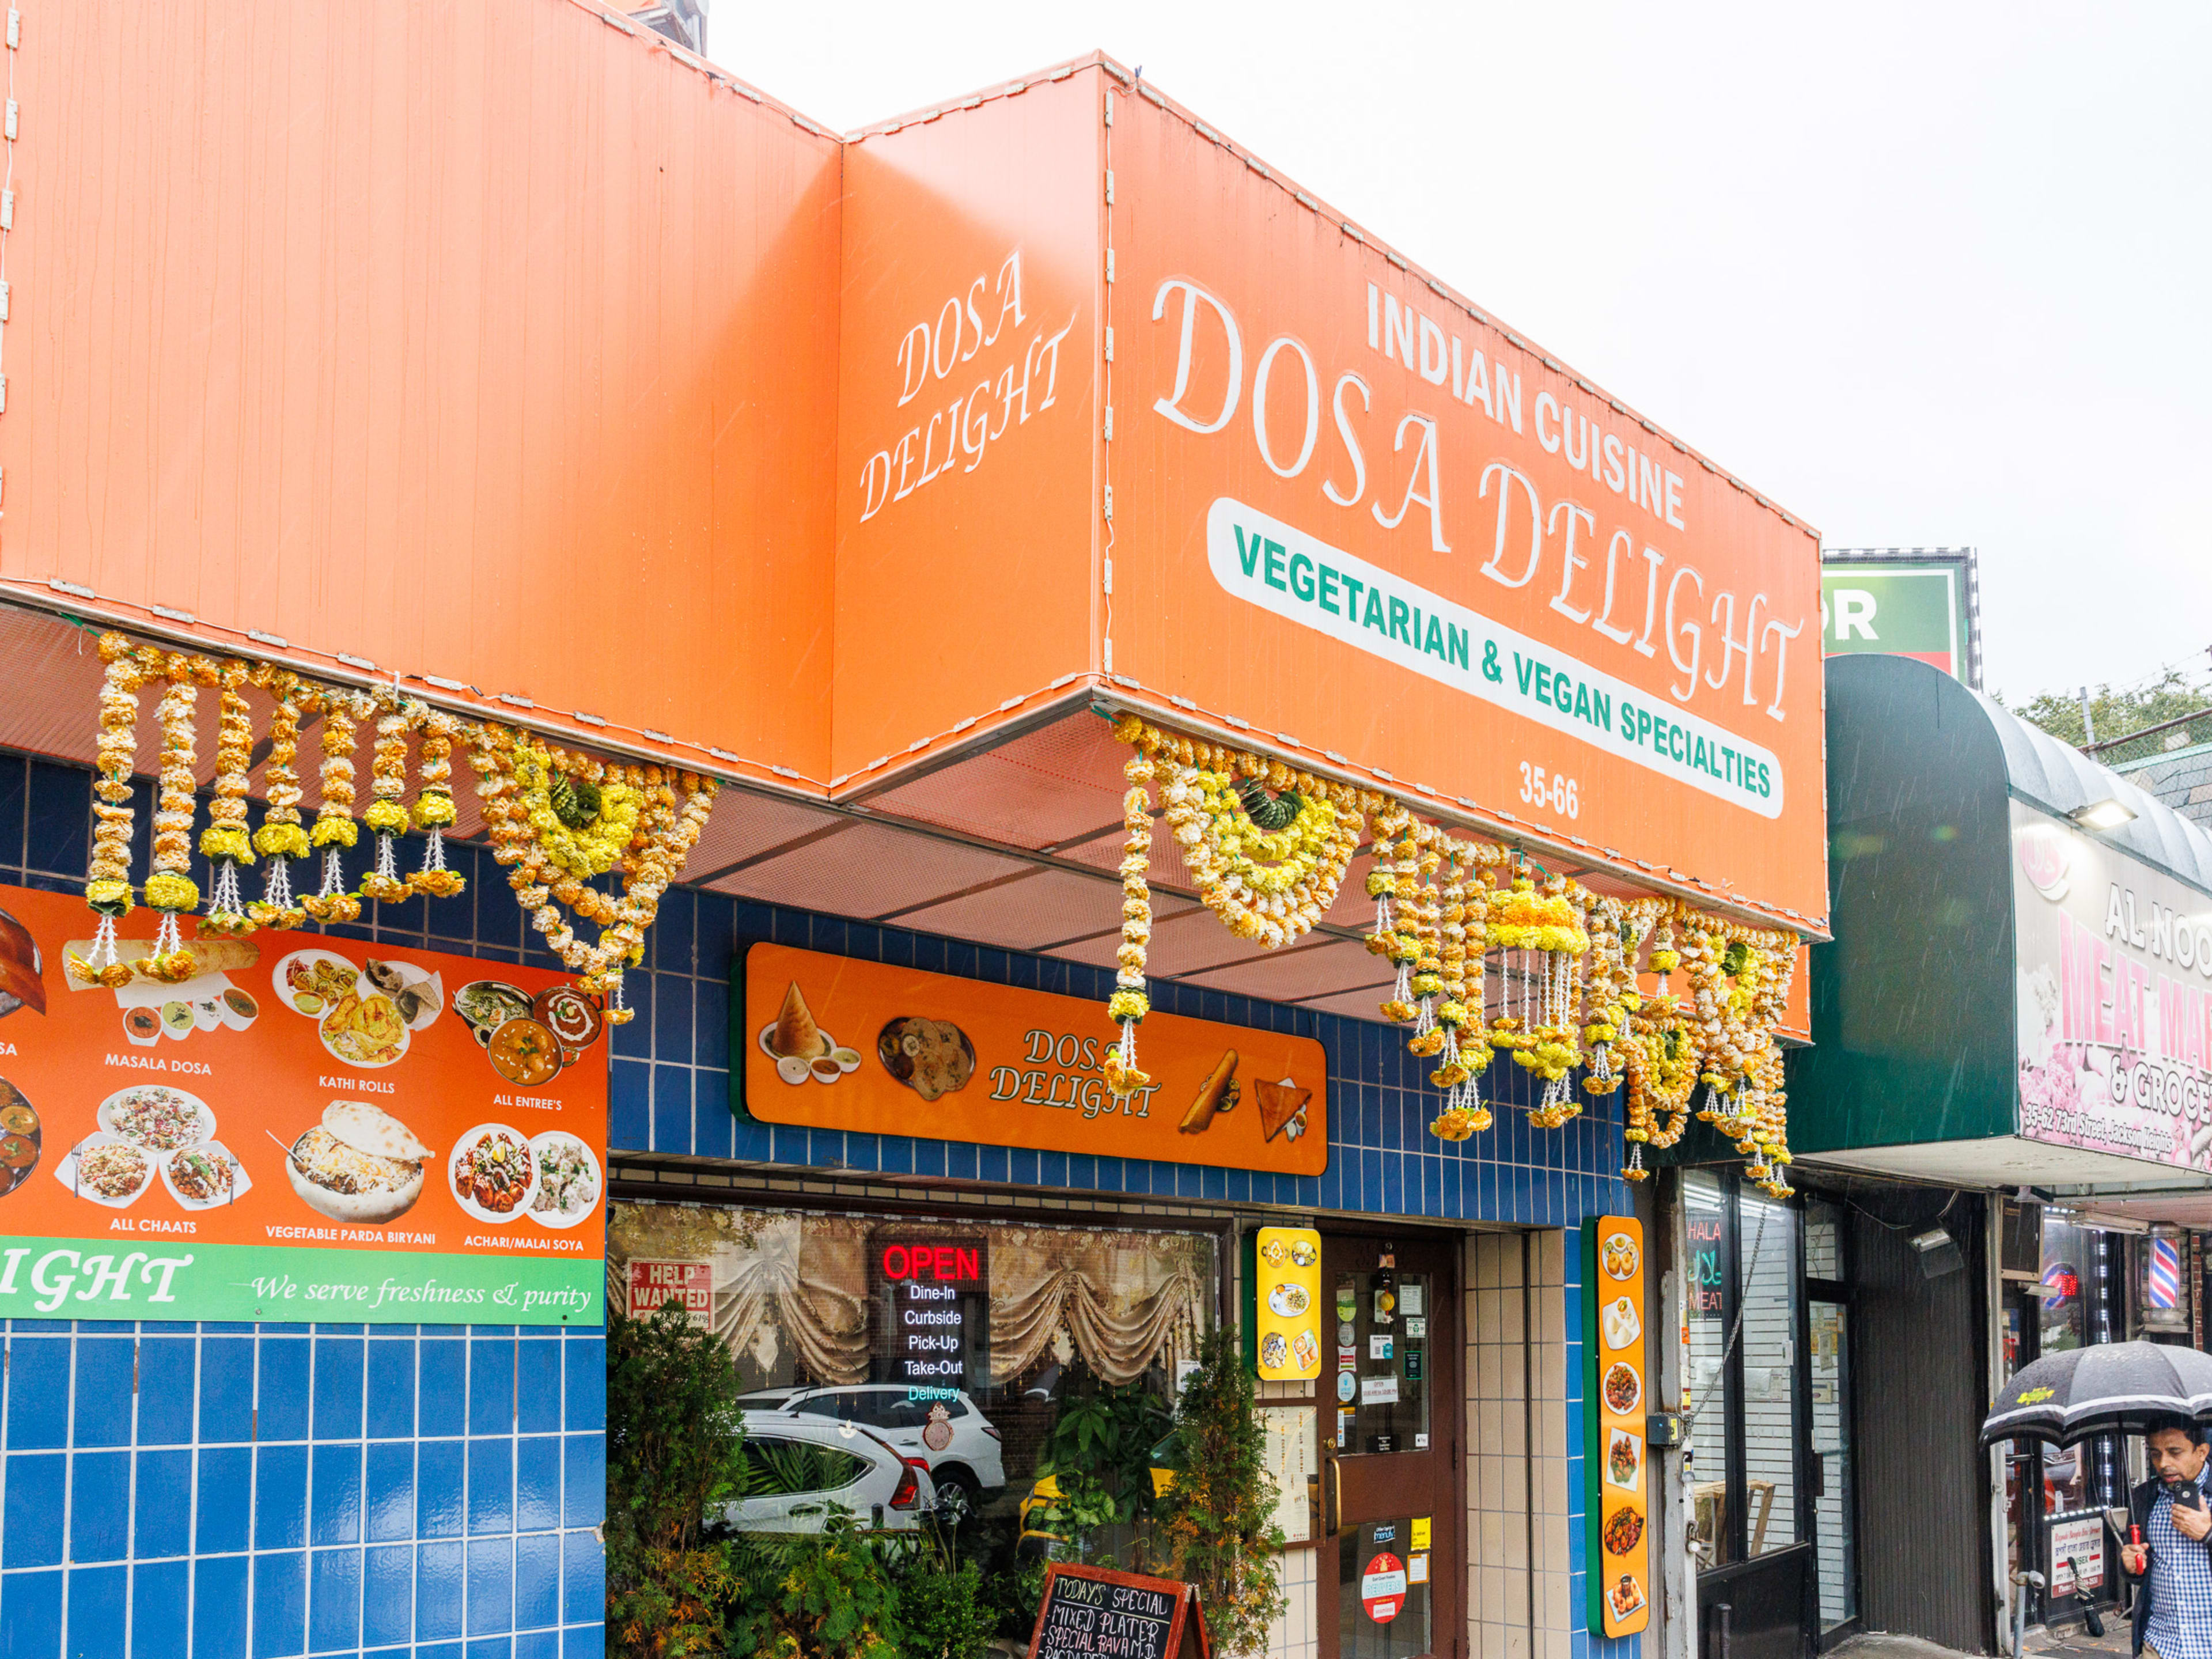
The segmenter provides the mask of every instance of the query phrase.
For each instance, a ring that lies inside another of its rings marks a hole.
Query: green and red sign
[[[1979,685],[1979,656],[1975,612],[1975,558],[1972,549],[1863,552],[1826,549],[1822,555],[1821,592],[1823,655],[1870,652],[1909,656],[1928,663],[1971,685]]]

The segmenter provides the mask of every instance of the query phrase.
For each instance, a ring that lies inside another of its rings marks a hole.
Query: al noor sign
[[[2102,841],[2016,801],[2012,804],[2021,1134],[2031,1139],[2198,1170],[2212,1170],[2212,900]]]
[[[596,1325],[603,1318],[606,1052],[597,1031],[570,1050],[538,1016],[574,993],[560,975],[409,948],[289,932],[194,941],[200,972],[183,982],[83,988],[64,975],[65,952],[84,952],[93,918],[73,896],[0,886],[0,945],[9,994],[0,1004],[0,1317]]]

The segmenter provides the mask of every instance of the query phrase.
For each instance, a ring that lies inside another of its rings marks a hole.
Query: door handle
[[[1339,1529],[1340,1519],[1340,1460],[1334,1453],[1328,1456],[1325,1467],[1325,1486],[1327,1489],[1327,1500],[1324,1506],[1324,1535],[1334,1536]]]

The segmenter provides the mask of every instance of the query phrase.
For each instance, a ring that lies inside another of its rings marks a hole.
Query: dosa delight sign
[[[738,1109],[764,1122],[1304,1175],[1322,1174],[1328,1161],[1326,1056],[1316,1040],[1154,1012],[1140,1025],[1138,1058],[1152,1083],[1124,1101],[1108,1091],[1102,1067],[1113,1041],[1096,1001],[758,942],[737,968],[732,1086]]]
[[[140,977],[118,988],[79,987],[64,970],[66,952],[84,953],[93,919],[76,897],[0,886],[0,1317],[592,1325],[603,1317],[607,1066],[598,1013],[558,975],[403,947],[292,933],[194,941],[198,975],[176,985]],[[126,959],[143,957],[143,941],[125,943]]]
[[[2012,803],[2021,1133],[2030,1139],[2199,1170],[2212,1170],[2212,900],[2097,837],[2015,801]]]
[[[1316,200],[1153,91],[1094,62],[848,143],[839,466],[840,570],[868,589],[839,611],[836,773],[894,768],[902,750],[1019,709],[1038,688],[1091,675],[1170,724],[1206,726],[1558,844],[1587,846],[1620,866],[1670,869],[1815,927],[1826,916],[1819,550],[1816,534],[1524,339],[1451,297]],[[964,621],[916,630],[919,613]]]

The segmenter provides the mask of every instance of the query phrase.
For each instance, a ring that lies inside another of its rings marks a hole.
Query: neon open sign
[[[896,1243],[884,1246],[881,1256],[882,1271],[885,1279],[981,1287],[985,1275],[981,1245],[964,1244]]]

